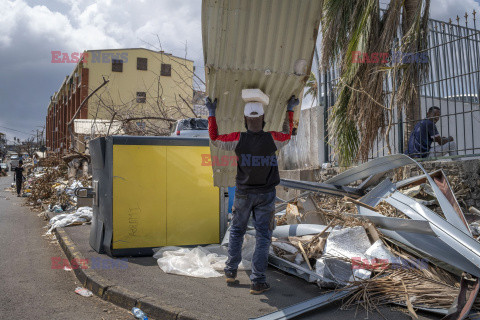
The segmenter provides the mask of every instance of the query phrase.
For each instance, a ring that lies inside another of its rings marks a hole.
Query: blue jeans
[[[228,258],[226,264],[225,271],[235,272],[242,259],[241,254],[242,246],[247,227],[248,222],[251,212],[256,232],[256,244],[252,262],[252,273],[250,277],[251,281],[255,283],[262,283],[266,282],[266,278],[265,274],[268,263],[268,255],[271,242],[272,232],[275,225],[275,218],[274,220],[276,191],[261,194],[247,193],[241,193],[237,190],[232,211],[233,211],[233,218],[231,223],[228,250]]]

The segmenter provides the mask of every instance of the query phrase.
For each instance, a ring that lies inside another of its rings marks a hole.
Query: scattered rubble
[[[416,318],[416,310],[420,309],[451,316],[455,320],[457,314],[467,315],[471,309],[480,309],[480,301],[476,296],[480,287],[477,277],[480,273],[480,244],[476,240],[480,235],[480,220],[468,223],[463,213],[468,210],[460,196],[466,193],[464,186],[457,180],[451,185],[441,170],[404,180],[393,181],[393,171],[402,166],[414,164],[424,170],[418,163],[404,155],[395,155],[377,159],[349,170],[323,183],[282,180],[281,184],[286,187],[309,191],[290,201],[277,205],[277,227],[289,230],[301,230],[308,226],[313,229],[315,220],[320,231],[315,234],[283,234],[273,239],[269,264],[323,287],[346,293],[349,298],[344,300],[344,306],[360,305],[369,311],[378,310],[378,306],[389,303],[405,306],[412,317]],[[296,315],[311,309],[313,301],[309,301],[294,307]],[[469,208],[472,214],[478,215],[476,208]],[[322,307],[325,301],[319,298]]]
[[[82,175],[76,180],[76,176],[68,178],[68,163],[55,157],[41,158],[35,166],[32,160],[26,159],[24,162],[25,173],[26,179],[23,186],[23,196],[27,198],[26,204],[32,206],[32,210],[42,213],[45,218],[47,217],[45,213],[49,211],[58,214],[49,221],[50,228],[46,234],[50,234],[55,228],[88,223],[92,218],[92,207],[81,207],[77,208],[77,198],[74,193],[75,188],[82,187],[88,187],[91,183],[91,177]],[[15,193],[15,185],[12,183],[11,193]]]

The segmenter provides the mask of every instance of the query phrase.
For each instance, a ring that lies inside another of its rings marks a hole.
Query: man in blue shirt
[[[450,156],[457,155],[457,148],[455,143],[453,137],[449,136],[448,138],[440,136],[435,124],[439,121],[440,115],[440,109],[435,106],[431,106],[428,110],[426,119],[422,120],[416,124],[410,136],[408,143],[408,148],[406,153],[413,158],[422,158],[437,157],[449,154]],[[432,142],[436,142],[439,144],[432,148]]]

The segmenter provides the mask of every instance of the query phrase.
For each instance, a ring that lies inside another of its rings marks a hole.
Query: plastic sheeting
[[[49,223],[50,227],[46,234],[50,234],[53,230],[59,227],[63,227],[68,226],[74,224],[82,224],[91,221],[93,213],[92,207],[79,207],[75,213],[70,213],[60,214],[50,219]]]
[[[209,278],[223,276],[217,271],[224,269],[227,258],[227,247],[220,245],[210,245],[203,247],[199,246],[194,248],[170,247],[164,247],[159,249],[153,256],[157,261],[160,268],[166,273],[181,275],[200,278]],[[242,249],[242,261],[239,266],[238,270],[250,270],[252,257],[255,247],[255,237],[246,234]]]

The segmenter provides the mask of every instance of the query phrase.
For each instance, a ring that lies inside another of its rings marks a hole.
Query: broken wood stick
[[[313,269],[310,263],[307,255],[305,251],[301,242],[302,241],[298,241],[298,246],[302,255],[304,258],[310,270],[312,271]]]
[[[343,196],[345,197],[343,198],[345,201],[349,201],[355,204],[366,208],[375,212],[378,212],[378,210],[373,207],[370,206],[359,201],[354,199],[347,196]]]

